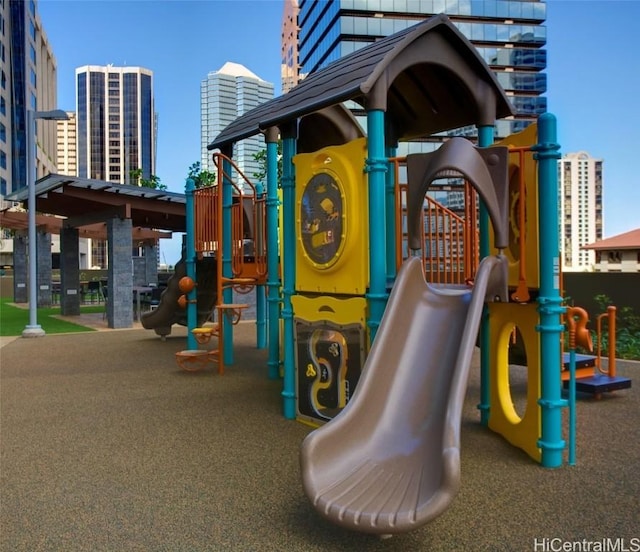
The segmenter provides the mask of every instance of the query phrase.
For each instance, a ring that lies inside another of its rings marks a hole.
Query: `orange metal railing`
[[[230,159],[216,152],[212,157],[217,169],[216,185],[202,188],[195,191],[195,248],[197,253],[211,252],[216,253],[221,249],[220,242],[222,234],[222,217],[223,207],[220,197],[221,188],[218,184],[225,181],[231,185],[233,199],[231,207],[231,264],[233,277],[265,277],[267,272],[266,209],[266,194],[258,192],[255,186]],[[223,161],[228,161],[231,168],[238,175],[239,183],[225,170]]]
[[[452,283],[461,284],[473,278],[478,264],[478,251],[479,241],[477,211],[477,195],[472,186],[465,182],[460,188],[464,205],[456,213],[427,195],[424,200],[421,221],[421,234],[422,238],[421,251],[423,265],[427,279],[433,283]],[[408,184],[400,177],[405,173],[406,157],[390,158],[394,166],[396,186],[396,264],[398,268],[409,255],[407,219],[407,196]]]
[[[422,234],[422,256],[425,273],[430,281],[436,283],[464,283],[474,277],[479,261],[478,194],[468,181],[458,187],[463,203],[455,211],[443,205],[428,195],[424,199],[423,214],[421,218]],[[530,298],[526,277],[527,264],[526,257],[527,192],[526,173],[527,154],[531,152],[531,146],[509,147],[511,168],[517,168],[517,201],[511,205],[512,224],[519,230],[517,235],[519,263],[518,284],[511,297],[515,302],[527,302]],[[395,172],[396,192],[396,260],[397,268],[409,256],[407,226],[407,200],[406,157],[389,158]]]
[[[599,315],[596,320],[596,339],[597,345],[596,350],[597,354],[596,359],[596,366],[599,372],[612,377],[616,377],[616,306],[607,306],[607,312]],[[607,342],[608,355],[608,365],[606,369],[603,368],[602,359],[602,342],[603,336],[602,323],[603,319],[607,321],[608,343]]]

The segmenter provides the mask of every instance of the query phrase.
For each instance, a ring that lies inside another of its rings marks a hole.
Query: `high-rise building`
[[[68,120],[57,120],[57,154],[56,161],[58,174],[62,174],[72,176],[77,176],[77,147],[76,118],[74,112],[67,112]]]
[[[91,66],[76,68],[77,172],[77,176],[124,184],[137,184],[136,179],[131,177],[131,171],[142,169],[142,178],[148,179],[155,174],[156,158],[156,116],[154,110],[153,71],[139,67]]]
[[[211,71],[201,83],[201,168],[211,171],[215,170],[207,145],[213,141],[223,129],[240,116],[274,97],[274,85],[262,79],[240,64],[227,62],[217,71]],[[250,179],[262,169],[253,157],[266,147],[263,136],[259,135],[238,142],[234,145],[233,160],[240,170]]]
[[[20,1],[0,0],[0,200],[4,201],[4,196],[27,186],[27,143],[26,120],[27,110],[42,111],[57,109],[57,83],[56,62],[37,11],[36,0]],[[36,120],[36,179],[55,170],[56,126],[48,121]]]
[[[0,209],[8,208],[12,205],[5,200],[5,196],[27,186],[27,133],[26,126],[27,110],[46,111],[57,108],[57,85],[56,62],[38,14],[36,0],[0,0]],[[36,120],[36,179],[55,171],[56,127],[51,121]],[[13,265],[13,242],[10,229],[0,229],[0,265]]]
[[[512,120],[497,121],[496,138],[505,137],[526,127],[546,110],[546,99],[543,95],[546,91],[546,28],[543,24],[546,17],[546,4],[540,0],[496,0],[461,2],[446,2],[442,0],[380,0],[369,2],[357,0],[298,0],[299,8],[297,23],[299,30],[297,38],[299,57],[299,79],[346,55],[381,38],[402,30],[438,13],[446,13],[455,26],[474,44],[480,55],[495,73],[498,81],[511,99],[516,113]],[[282,48],[284,61],[284,52],[294,52],[293,37],[284,29],[291,27],[286,18],[283,22]],[[475,129],[464,129],[462,133],[473,135]],[[285,0],[285,6],[292,1]],[[288,12],[285,7],[285,19]]]
[[[157,125],[154,108],[153,73],[149,69],[138,67],[91,66],[76,68],[76,134],[77,176],[124,184],[139,185],[139,178],[149,179],[155,174]],[[90,257],[92,266],[105,268],[108,264],[106,242],[98,239],[91,241]],[[132,171],[141,171],[140,176],[132,175]]]
[[[284,0],[284,6],[281,41],[281,51],[282,55],[281,70],[281,76],[282,92],[286,93],[299,82],[298,47],[298,0]]]
[[[596,260],[594,249],[582,249],[586,245],[591,244],[602,239],[604,230],[603,209],[603,159],[592,158],[587,152],[566,153],[558,162],[559,198],[560,211],[559,216],[559,228],[562,270],[568,272],[593,271]]]

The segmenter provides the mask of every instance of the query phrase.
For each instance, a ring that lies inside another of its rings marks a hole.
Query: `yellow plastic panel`
[[[523,277],[528,289],[536,291],[539,287],[539,252],[538,248],[539,232],[537,163],[533,158],[533,152],[529,151],[524,153],[524,170],[520,165],[520,154],[515,152],[509,154],[509,248],[504,252],[509,261],[508,284],[510,288],[517,288],[520,284]],[[537,144],[537,124],[533,123],[522,132],[511,135],[494,145],[519,148]],[[520,175],[523,170],[526,187],[525,198],[525,227],[520,229]],[[525,241],[525,264],[521,275],[521,260],[520,241],[523,236]],[[493,243],[493,230],[490,229],[490,243]]]
[[[358,297],[343,299],[327,296],[315,297],[293,296],[292,300],[295,316],[296,338],[296,389],[297,419],[313,425],[318,425],[331,419],[343,409],[350,399],[358,382],[364,361],[366,346],[365,316],[366,312],[366,299]]]
[[[540,396],[540,346],[539,335],[535,328],[539,320],[536,304],[498,303],[489,303],[490,345],[491,356],[490,361],[490,409],[489,428],[503,436],[507,441],[525,451],[530,457],[539,462],[542,457],[537,442],[541,433],[541,415],[538,400]],[[521,418],[517,413],[513,404],[509,379],[509,360],[508,356],[509,340],[514,327],[518,328],[525,345],[527,360],[527,384],[526,410]]]
[[[342,325],[353,324],[355,323],[364,325],[366,320],[366,314],[367,302],[365,298],[361,297],[354,297],[345,299],[329,296],[309,297],[301,295],[293,295],[291,299],[295,318],[299,318],[309,322],[315,322],[324,320],[328,320],[334,323]]]
[[[368,284],[368,200],[367,179],[364,170],[367,148],[366,138],[361,138],[344,145],[328,147],[313,153],[296,155],[293,159],[296,169],[296,224],[297,228],[296,263],[296,291],[337,294],[364,295]]]

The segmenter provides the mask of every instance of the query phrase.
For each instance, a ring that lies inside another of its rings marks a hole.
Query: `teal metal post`
[[[284,415],[285,419],[295,419],[296,411],[295,380],[295,345],[294,338],[295,334],[294,315],[291,299],[295,292],[296,236],[296,230],[295,215],[296,211],[295,198],[295,173],[292,159],[296,150],[296,138],[286,137],[283,141],[283,168],[282,172],[283,206],[283,300],[282,316],[284,323],[284,378],[282,395]]]
[[[545,467],[552,468],[562,466],[565,442],[562,438],[562,408],[566,406],[566,401],[561,398],[561,338],[565,328],[560,317],[565,310],[559,290],[559,247],[557,161],[560,157],[555,116],[546,112],[538,118],[538,142],[533,148],[534,158],[538,160],[539,255],[540,285],[538,300],[539,324],[535,329],[540,332],[541,366],[541,397],[538,402],[541,407],[541,438],[537,441],[541,451],[541,464]]]
[[[279,204],[278,195],[278,168],[277,135],[275,130],[267,133],[267,199],[266,203],[267,215],[267,265],[268,273],[267,277],[268,303],[268,379],[275,379],[279,378],[280,358],[280,306],[281,302],[280,293],[279,264],[278,211]]]
[[[365,169],[368,174],[369,204],[369,245],[370,259],[369,264],[370,276],[369,291],[366,296],[368,300],[369,310],[369,318],[367,322],[370,336],[370,342],[373,343],[385,309],[387,297],[386,278],[386,246],[385,189],[386,173],[388,169],[388,161],[385,155],[384,114],[383,110],[369,110],[367,114],[368,141],[368,149]]]
[[[265,286],[261,285],[255,285],[256,305],[256,348],[261,349],[266,348],[266,307]],[[264,234],[262,225],[267,223],[259,217],[257,223],[259,227],[255,229],[255,239],[254,250],[262,252],[264,249],[264,243],[262,243]],[[264,186],[260,183],[256,183],[255,187],[256,199],[264,197]]]
[[[396,187],[394,166],[393,163],[389,163],[389,168],[386,175],[385,204],[386,226],[386,278],[388,284],[393,284],[397,275],[396,266],[396,217],[395,188]],[[386,157],[389,158],[395,157],[397,153],[396,147],[388,147],[386,151]]]
[[[228,177],[225,177],[222,183],[223,221],[222,237],[222,260],[223,264],[222,271],[223,278],[233,278],[232,265],[232,218],[233,190],[232,185]],[[227,315],[222,315],[223,320],[218,322],[223,323],[223,339],[224,361],[225,365],[230,365],[234,363],[233,339],[233,326]],[[223,291],[223,300],[224,304],[233,304],[233,291],[231,287],[226,287]],[[226,158],[223,162],[224,175],[230,175],[232,169],[231,164]]]
[[[480,331],[480,354],[481,376],[480,402],[477,407],[480,411],[480,420],[482,425],[487,426],[490,415],[490,374],[489,319],[488,308],[485,306],[482,313]],[[490,251],[489,234],[489,216],[484,202],[480,199],[479,214],[479,228],[480,236],[479,251],[480,259],[488,256]],[[478,143],[479,147],[488,147],[493,144],[494,136],[494,127],[490,125],[478,127]]]
[[[191,179],[187,179],[185,188],[186,210],[186,230],[185,247],[186,251],[185,258],[186,275],[196,282],[195,250],[195,200],[194,196],[195,188],[195,182]],[[196,328],[197,324],[197,289],[195,288],[187,294],[187,348],[189,350],[194,350],[198,348],[197,342],[192,330]]]
[[[569,373],[570,377],[569,382],[569,447],[568,462],[570,466],[575,466],[576,462],[576,353],[575,346],[572,346],[569,352]]]

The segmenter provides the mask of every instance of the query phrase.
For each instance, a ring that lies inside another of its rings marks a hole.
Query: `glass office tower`
[[[500,138],[523,129],[546,110],[546,99],[543,95],[546,91],[546,28],[543,23],[546,17],[546,3],[538,0],[330,0],[326,1],[298,0],[298,40],[300,77],[313,72],[350,53],[383,37],[402,30],[438,13],[446,13],[455,25],[475,46],[480,54],[496,75],[497,79],[512,101],[516,114],[513,120],[498,121],[496,128],[496,137]],[[462,133],[472,135],[475,129],[464,129]]]
[[[153,90],[153,74],[150,70],[139,67],[85,66],[76,69],[77,131],[77,169],[79,177],[99,179],[122,184],[135,184],[130,175],[131,170],[142,169],[142,178],[149,179],[155,172],[155,157],[156,131]]]
[[[27,110],[40,111],[55,109],[57,100],[57,76],[56,61],[39,17],[36,0],[22,1],[0,1],[0,207],[9,207],[3,200],[5,196],[26,186],[27,141],[26,124]],[[55,171],[56,127],[54,123],[36,120],[36,178]]]
[[[141,178],[148,179],[155,174],[156,160],[156,117],[154,109],[153,72],[140,67],[92,66],[76,68],[76,136],[77,176],[122,184],[139,185],[138,178],[131,175],[131,171],[142,169]],[[94,239],[91,243],[91,266],[106,268],[108,264],[106,241]]]

